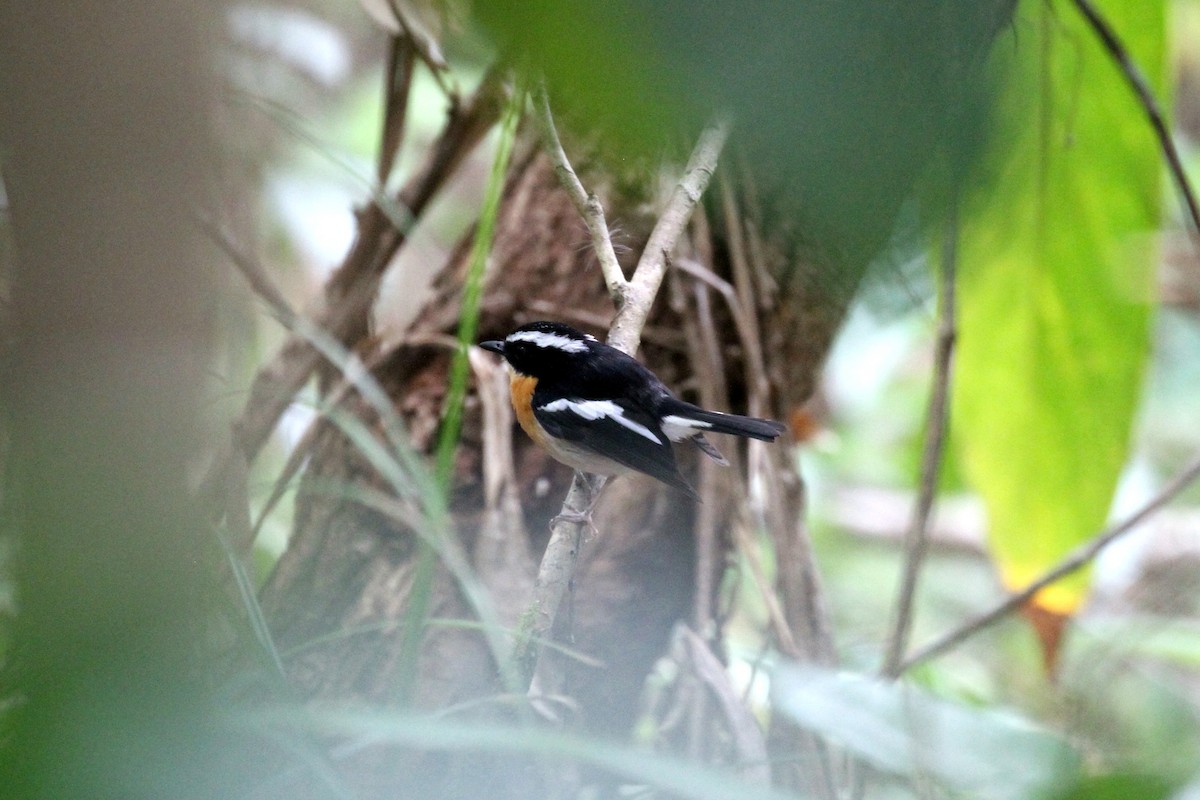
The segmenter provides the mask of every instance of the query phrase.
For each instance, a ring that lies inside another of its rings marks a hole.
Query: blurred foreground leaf
[[[955,390],[954,433],[969,479],[985,498],[990,522],[989,540],[1005,584],[1014,590],[1026,585],[1103,526],[1127,452],[1134,412],[1149,351],[1151,270],[1157,254],[1153,236],[1160,220],[1160,159],[1150,126],[1114,63],[1068,2],[1025,1],[1012,31],[995,49],[998,71],[1008,80],[999,97],[995,138],[984,160],[985,181],[967,204],[961,249],[961,332]],[[1164,4],[1133,0],[1107,0],[1098,4],[1123,38],[1153,86],[1162,88]],[[1081,572],[1040,593],[1036,601],[1049,611],[1070,615],[1085,596],[1089,575]]]
[[[935,152],[949,146],[970,158],[989,100],[979,70],[996,34],[1008,24],[1015,0],[861,0],[767,4],[697,3],[684,0],[585,2],[581,0],[528,0],[522,3],[480,3],[473,11],[499,50],[545,77],[564,130],[585,130],[616,146],[618,157],[609,160],[641,181],[648,166],[632,154],[656,161],[667,143],[692,140],[698,128],[716,112],[733,119],[732,148],[746,159],[763,192],[802,227],[806,240],[837,260],[843,270],[822,275],[823,281],[853,288],[864,265],[888,240],[898,211]]]
[[[1092,620],[1086,624],[1086,633],[1097,642],[1127,657],[1147,658],[1187,668],[1200,668],[1200,623],[1193,620],[1182,620],[1149,616],[1131,616],[1133,617]]]
[[[1079,769],[1079,757],[1062,739],[1013,714],[958,705],[942,700],[900,683],[889,684],[852,675],[788,665],[775,670],[772,677],[772,706],[795,722],[829,740],[880,771],[915,781],[928,781],[977,800],[1023,800],[1062,790],[1073,783]]]
[[[256,711],[234,719],[256,733],[265,730],[288,737],[304,732],[351,738],[347,749],[354,749],[354,742],[373,745],[388,744],[433,751],[470,752],[532,756],[551,762],[566,760],[592,765],[631,784],[643,784],[669,791],[674,796],[699,800],[787,800],[795,796],[739,779],[734,773],[640,749],[545,728],[457,721],[452,718],[402,712],[313,710],[283,707]],[[524,769],[520,762],[514,762],[513,769]]]
[[[1115,774],[1088,778],[1067,792],[1054,796],[1056,800],[1164,800],[1175,795],[1171,785],[1161,777],[1150,775],[1124,774]]]
[[[218,697],[209,689],[224,661],[204,645],[233,638],[215,634],[215,610],[224,606],[216,548],[205,514],[188,489],[205,437],[219,282],[194,212],[215,165],[207,99],[216,95],[212,33],[220,20],[216,4],[151,3],[79,7],[65,26],[60,7],[42,3],[0,3],[0,146],[16,256],[11,274],[12,346],[5,349],[0,402],[8,429],[15,500],[0,520],[0,536],[15,547],[17,615],[10,659],[0,675],[0,794],[7,800],[171,797],[180,800],[235,796],[255,765],[244,742],[214,724]]]

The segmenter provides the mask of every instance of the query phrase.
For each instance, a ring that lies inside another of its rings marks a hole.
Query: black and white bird
[[[610,476],[640,471],[695,497],[695,491],[679,472],[671,443],[689,441],[719,463],[728,463],[703,434],[721,433],[773,442],[786,428],[776,421],[708,411],[677,398],[649,369],[627,354],[563,323],[540,321],[522,326],[502,340],[483,341],[479,346],[502,355],[510,366],[511,396],[517,420],[530,437],[560,461],[582,472]]]

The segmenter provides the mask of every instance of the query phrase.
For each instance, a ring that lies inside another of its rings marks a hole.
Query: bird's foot
[[[587,506],[581,510],[565,509],[551,519],[550,527],[553,528],[562,523],[578,525],[586,525],[591,533],[595,533],[596,529],[592,517],[593,513],[607,480],[607,476],[593,476],[577,471],[577,476],[588,488],[590,499]]]
[[[569,510],[565,510],[552,518],[549,525],[553,528],[562,523],[580,525],[588,524],[589,528],[593,526],[590,508],[582,512]]]

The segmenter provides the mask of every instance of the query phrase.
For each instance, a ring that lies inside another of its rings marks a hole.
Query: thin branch
[[[561,182],[589,227],[606,282],[618,311],[609,331],[609,344],[634,354],[651,307],[663,279],[667,257],[675,247],[714,170],[729,129],[725,123],[710,125],[702,132],[688,162],[686,170],[655,227],[632,278],[626,282],[617,264],[600,203],[586,192],[569,163],[556,133],[544,86],[536,94],[536,116],[541,124],[544,142]],[[580,521],[592,508],[599,489],[577,474],[565,499],[562,512],[556,518],[538,572],[533,601],[520,623],[521,633],[512,660],[523,675],[536,677],[540,671],[539,649],[532,646],[531,637],[547,635],[552,628],[559,607],[573,576],[585,522]]]
[[[905,564],[895,610],[895,616],[881,672],[887,678],[897,678],[910,635],[916,586],[928,547],[929,522],[936,492],[948,420],[948,399],[956,330],[955,286],[958,232],[956,206],[952,200],[944,232],[940,293],[932,395],[930,399],[922,457],[919,492],[905,540]]]
[[[376,181],[381,192],[385,190],[403,140],[408,114],[408,100],[412,82],[416,50],[409,35],[394,35],[390,38],[388,61],[384,87],[384,120],[377,162]]]
[[[716,274],[705,265],[691,259],[680,258],[672,260],[672,265],[720,294],[732,318],[741,344],[748,353],[752,352],[750,342],[755,329],[747,314],[744,306],[739,302],[737,292],[731,284]],[[754,374],[750,376],[751,385],[757,387],[760,380],[765,381],[765,368],[761,363],[761,359],[756,360],[751,357],[746,359],[754,364]],[[751,414],[762,413],[760,409],[751,409]]]
[[[231,236],[213,220],[202,214],[197,217],[197,223],[201,230],[226,255],[254,292],[271,310],[273,314],[286,326],[291,325],[297,314],[258,260],[244,254],[234,243]]]
[[[1181,194],[1193,227],[1193,242],[1200,236],[1200,205],[1188,179],[1185,169],[1160,107],[1144,75],[1115,31],[1089,0],[1073,0],[1074,4],[1100,39],[1102,44],[1117,63],[1130,86],[1137,96],[1154,130],[1174,181]]]
[[[699,459],[698,491],[701,498],[694,525],[695,555],[693,573],[693,628],[704,636],[712,636],[714,620],[713,606],[718,546],[718,515],[725,504],[716,464],[711,458]],[[681,275],[674,273],[669,283],[671,308],[679,317],[689,345],[688,360],[695,376],[701,407],[720,411],[727,407],[726,396],[716,394],[715,372],[718,368],[715,355],[704,344],[716,335],[711,314],[704,315],[697,309],[694,314],[690,313]],[[701,691],[693,692],[688,713],[687,738],[689,759],[702,758],[710,727],[708,693]],[[696,289],[707,298],[708,288],[697,284]],[[695,227],[700,227],[700,214]]]
[[[765,511],[768,529],[774,538],[779,562],[776,579],[782,588],[783,616],[787,628],[802,647],[798,659],[828,665],[836,664],[836,649],[811,540],[805,528],[801,508],[790,508],[785,497],[784,461],[793,458],[789,454],[766,450],[752,445],[748,451],[748,472],[761,474],[767,486]],[[746,380],[751,389],[749,399],[751,415],[761,416],[766,413],[764,398],[769,390],[769,380],[760,339],[750,257],[747,251],[745,217],[733,191],[723,184],[722,207],[732,265],[738,288],[710,283],[728,300],[746,356]]]
[[[740,309],[738,328],[740,341],[745,351],[745,374],[748,387],[748,409],[751,416],[761,417],[767,415],[767,405],[770,389],[762,346],[761,326],[759,320],[757,296],[754,287],[752,262],[753,256],[750,252],[746,215],[739,206],[730,180],[724,180],[721,186],[722,211],[729,233],[730,259],[736,293],[728,295]]]
[[[576,473],[560,513],[551,526],[551,536],[541,560],[535,582],[532,601],[519,623],[519,632],[512,659],[521,675],[532,678],[536,673],[541,649],[535,646],[535,639],[549,638],[560,605],[574,574],[585,524],[581,519],[590,511],[595,499],[593,488],[587,479]]]
[[[534,94],[535,119],[538,123],[544,147],[551,160],[560,182],[588,228],[606,285],[615,305],[619,309],[624,306],[629,284],[624,275],[614,249],[602,206],[594,193],[590,193],[585,189],[571,165],[559,138],[549,104],[547,92],[543,84]]]
[[[770,761],[763,729],[748,705],[742,703],[730,680],[730,673],[712,651],[704,637],[682,625],[677,628],[677,635],[682,639],[687,656],[682,666],[690,667],[702,690],[700,696],[712,696],[726,724],[726,729],[736,757],[733,762],[740,766],[741,775],[749,786],[770,786]]]
[[[231,424],[231,443],[215,458],[201,480],[197,494],[209,503],[211,515],[217,516],[222,510],[223,478],[235,449],[251,464],[294,398],[325,359],[306,337],[292,330],[284,345],[270,361],[261,367],[252,382],[248,399],[238,417]],[[309,327],[326,331],[340,343],[350,347],[365,332],[367,316],[385,269],[406,240],[407,231],[397,229],[377,202],[373,202],[360,214],[357,235],[341,266],[326,284],[326,310],[314,318]],[[490,73],[467,103],[453,105],[447,121],[424,164],[390,202],[409,210],[413,220],[419,219],[428,204],[498,118],[503,90],[500,73]],[[260,293],[253,276],[235,258],[235,262]],[[263,294],[268,303],[278,310],[278,303]]]
[[[634,353],[637,349],[642,331],[664,276],[668,257],[674,249],[714,172],[729,131],[728,122],[718,121],[708,125],[702,132],[691,154],[684,173],[653,230],[627,288],[624,305],[618,305],[618,313],[610,328],[608,343],[628,353]]]
[[[533,585],[535,557],[530,547],[521,507],[512,450],[513,413],[509,397],[509,378],[507,369],[494,361],[481,348],[472,347],[469,352],[471,366],[476,378],[482,418],[481,442],[485,498],[484,521],[474,548],[474,557],[478,574],[500,608],[521,608]]]
[[[741,525],[735,528],[735,546],[745,559],[753,581],[764,604],[775,641],[781,652],[793,659],[802,660],[803,653],[789,624],[783,608],[780,604],[763,567],[755,543]],[[682,258],[672,260],[672,265],[696,279],[698,283],[717,291],[723,298],[731,315],[744,351],[748,354],[756,352],[751,348],[753,326],[747,317],[747,309],[738,299],[738,295],[734,287],[702,263]],[[762,367],[752,356],[747,359],[753,364],[758,364],[758,371],[752,366],[747,370],[753,373],[748,382],[757,386]]]
[[[898,674],[902,674],[912,668],[940,655],[1015,611],[1031,599],[1041,590],[1090,563],[1103,549],[1135,528],[1163,507],[1200,477],[1200,459],[1199,457],[1174,478],[1154,497],[1141,508],[1121,522],[1107,529],[1071,553],[1057,566],[1019,592],[1010,596],[989,610],[920,649],[899,665]]]
[[[735,547],[745,560],[752,579],[767,612],[768,623],[775,639],[775,646],[787,657],[798,662],[806,660],[804,650],[799,646],[788,622],[786,614],[762,563],[757,544],[744,526],[736,525],[734,529]]]

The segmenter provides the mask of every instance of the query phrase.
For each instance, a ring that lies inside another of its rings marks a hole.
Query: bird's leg
[[[552,528],[561,522],[581,525],[585,524],[590,528],[594,528],[592,521],[592,514],[607,481],[607,476],[597,475],[576,471],[576,477],[587,487],[590,498],[587,506],[581,510],[566,509],[552,519],[550,524]]]

